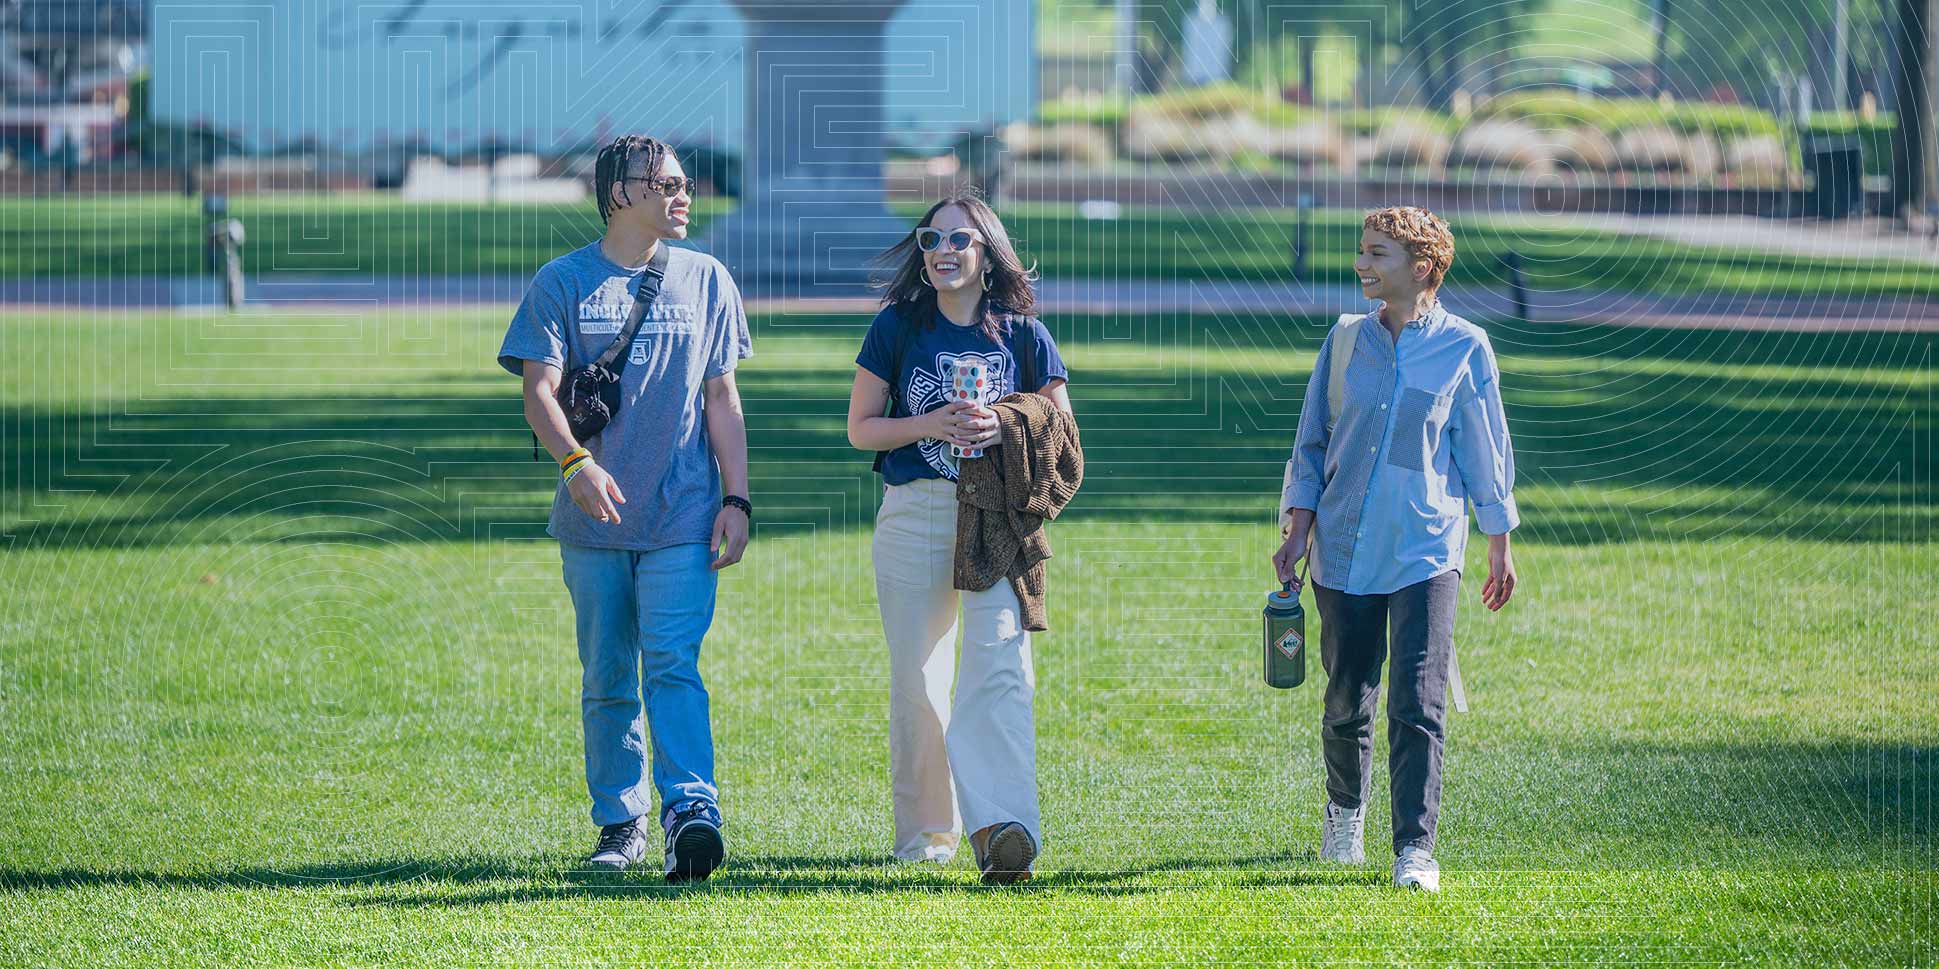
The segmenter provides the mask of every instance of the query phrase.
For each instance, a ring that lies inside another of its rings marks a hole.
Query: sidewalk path
[[[1750,216],[1709,215],[1693,216],[1634,216],[1604,213],[1570,214],[1570,224],[1595,231],[1636,235],[1687,245],[1762,253],[1781,253],[1820,258],[1866,259],[1918,264],[1939,268],[1939,242],[1935,242],[1928,230],[1907,232],[1900,229],[1894,220],[1870,217],[1831,221],[1808,219],[1769,219]]]
[[[1939,332],[1939,300],[1892,296],[1651,295],[1604,292],[1536,292],[1530,293],[1532,320],[1547,323],[1586,323],[1658,327],[1820,331],[1884,331]],[[1351,285],[1308,285],[1291,282],[1231,282],[1192,280],[1045,279],[1039,286],[1041,314],[1185,313],[1330,315],[1371,310],[1371,304]],[[452,276],[358,277],[317,274],[276,274],[250,278],[245,309],[338,313],[410,307],[504,306],[518,302],[529,279],[521,276]],[[167,308],[205,310],[218,303],[215,281],[201,278],[123,277],[103,279],[0,279],[0,308],[16,311],[68,307],[133,310]],[[835,298],[749,297],[750,310],[788,313],[872,313],[876,301],[864,293]],[[1479,319],[1514,318],[1512,297],[1503,288],[1448,288],[1443,297],[1456,313]]]

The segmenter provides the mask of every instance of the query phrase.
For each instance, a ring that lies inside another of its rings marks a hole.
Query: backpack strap
[[[1344,406],[1346,373],[1354,351],[1360,324],[1365,318],[1365,314],[1340,314],[1336,322],[1329,351],[1327,401],[1328,410],[1326,427],[1329,437],[1337,424],[1339,415]],[[1292,519],[1287,507],[1293,491],[1294,461],[1289,458],[1284,467],[1279,513],[1279,521],[1282,537],[1290,534]]]
[[[1345,402],[1346,374],[1356,346],[1360,323],[1365,319],[1365,314],[1341,314],[1338,318],[1330,351],[1329,368],[1327,429],[1330,434],[1336,425]]]
[[[1024,328],[1023,339],[1019,348],[1018,372],[1018,382],[1017,391],[1022,392],[1035,392],[1039,390],[1041,382],[1041,376],[1037,371],[1036,349],[1038,345],[1036,337],[1036,328],[1031,317],[1023,317],[1021,324]]]
[[[917,324],[907,318],[899,309],[894,316],[899,323],[891,359],[891,378],[888,382],[888,398],[883,416],[891,416],[899,395],[898,387],[904,363],[916,337]],[[881,473],[888,451],[877,451],[871,467],[877,474]]]

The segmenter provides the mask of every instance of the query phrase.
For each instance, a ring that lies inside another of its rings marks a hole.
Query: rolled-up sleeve
[[[1281,515],[1295,508],[1317,511],[1324,484],[1324,463],[1329,438],[1328,389],[1331,367],[1330,357],[1334,334],[1330,332],[1323,343],[1307,386],[1293,449],[1284,475],[1280,508]]]
[[[1452,460],[1473,505],[1477,525],[1484,534],[1505,534],[1519,525],[1519,515],[1512,491],[1515,477],[1513,450],[1500,393],[1498,372],[1492,350],[1484,348],[1474,375],[1476,381],[1471,393],[1463,395],[1452,429]]]

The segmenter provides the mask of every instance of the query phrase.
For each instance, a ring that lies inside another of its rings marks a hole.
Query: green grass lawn
[[[1441,839],[1445,893],[1417,898],[1384,888],[1385,872],[1318,865],[1319,680],[1279,693],[1259,682],[1256,617],[1271,583],[1272,504],[1321,321],[1154,316],[1057,318],[1089,459],[1084,493],[1052,531],[1051,631],[1037,638],[1039,756],[1046,836],[1039,877],[1020,889],[984,889],[965,860],[939,872],[888,865],[887,684],[866,543],[879,487],[840,430],[861,318],[761,316],[741,380],[750,418],[759,524],[746,563],[727,574],[703,665],[713,696],[731,860],[709,886],[674,891],[645,876],[595,882],[571,871],[589,845],[568,607],[542,519],[554,471],[530,460],[513,381],[492,365],[504,312],[212,315],[81,312],[0,317],[0,901],[0,965],[841,963],[1928,964],[1934,961],[1939,632],[1935,630],[1934,337],[1915,334],[1816,335],[1493,325],[1521,473],[1520,592],[1502,615],[1487,615],[1469,581],[1456,631],[1474,712],[1453,717]],[[1369,855],[1388,839],[1384,774],[1376,772]]]
[[[238,197],[230,209],[248,228],[248,271],[393,275],[500,274],[527,276],[552,255],[596,239],[602,229],[592,205],[401,204],[387,195]],[[1688,246],[1651,238],[1570,229],[1532,218],[1456,216],[1458,252],[1449,280],[1455,286],[1507,284],[1501,256],[1512,250],[1522,255],[1530,286],[1551,293],[1594,291],[1660,293],[1939,297],[1939,276],[1929,266],[1872,259],[1836,259]],[[1003,217],[1025,256],[1048,277],[1275,281],[1290,278],[1296,213],[1271,210],[1205,212],[1134,208],[1113,222],[1084,220],[1068,204],[1005,205]],[[190,275],[202,272],[199,203],[179,196],[88,196],[0,199],[0,275],[24,277]],[[1308,269],[1316,282],[1348,285],[1363,212],[1327,209],[1314,215]],[[729,203],[703,198],[695,210],[696,239]],[[925,206],[900,205],[913,224]]]

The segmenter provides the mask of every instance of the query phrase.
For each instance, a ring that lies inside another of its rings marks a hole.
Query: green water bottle
[[[1303,609],[1291,582],[1285,582],[1282,590],[1269,594],[1263,615],[1264,677],[1268,686],[1280,689],[1290,689],[1303,683],[1305,676],[1305,662],[1306,646]]]

